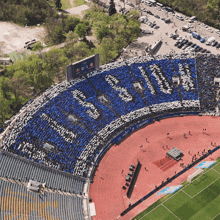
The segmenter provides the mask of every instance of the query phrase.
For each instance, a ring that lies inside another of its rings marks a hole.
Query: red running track
[[[220,144],[220,137],[219,133],[220,127],[220,118],[208,116],[187,116],[165,119],[146,126],[133,133],[119,145],[114,145],[106,154],[100,163],[94,178],[94,183],[90,185],[90,197],[95,204],[96,214],[92,220],[115,220],[129,205],[134,203],[154,189],[155,185],[159,185],[169,177],[173,176],[177,172],[181,171],[180,163],[189,164],[192,160],[192,155],[200,153],[204,150],[213,149],[211,142],[216,143],[216,145]],[[127,190],[123,190],[122,187],[125,183],[125,177],[129,169],[130,164],[137,164],[137,158],[141,162],[142,166],[130,200],[126,195]],[[127,220],[131,219],[162,197],[163,195],[158,196],[155,194],[146,200],[122,217],[119,220]],[[177,162],[166,158],[166,152],[174,147],[180,149],[183,153],[182,161]],[[186,180],[189,175],[193,173],[196,169],[192,168],[166,186],[174,186],[179,184]],[[214,160],[220,156],[220,150],[217,151],[204,160]],[[144,146],[140,148],[141,144]],[[122,170],[124,170],[122,175]]]

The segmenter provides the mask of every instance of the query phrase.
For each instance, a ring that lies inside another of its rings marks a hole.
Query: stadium
[[[172,54],[173,55],[145,56],[108,64],[95,68],[88,72],[84,69],[83,73],[78,76],[54,85],[34,100],[25,105],[4,130],[0,137],[0,196],[0,213],[1,219],[70,219],[78,220],[91,219],[95,220],[130,219],[219,219],[219,181],[220,169],[217,158],[220,157],[218,142],[219,115],[219,56],[207,55]],[[196,184],[183,182],[194,173],[194,166],[198,163],[209,160],[217,162],[212,168],[206,167],[204,173],[195,179]],[[164,190],[166,186],[176,186],[181,184],[182,188],[171,195],[156,195],[157,191]],[[172,156],[171,151],[175,147],[181,152],[178,157]],[[197,202],[196,208],[194,198]],[[77,67],[81,67],[79,62]]]

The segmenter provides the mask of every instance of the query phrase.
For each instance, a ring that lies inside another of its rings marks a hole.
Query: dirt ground
[[[212,46],[208,46],[196,39],[191,37],[191,34],[182,31],[181,28],[188,23],[187,17],[185,17],[184,21],[180,21],[174,16],[168,14],[163,11],[159,11],[156,7],[151,7],[144,5],[146,4],[141,3],[139,8],[145,8],[146,10],[150,10],[153,14],[158,15],[162,18],[170,18],[172,23],[167,24],[163,21],[152,16],[142,11],[142,15],[147,16],[148,20],[157,24],[161,28],[157,29],[150,28],[147,24],[141,24],[141,29],[145,29],[152,30],[154,33],[151,35],[145,34],[141,34],[132,44],[128,45],[126,53],[122,53],[118,60],[124,59],[128,59],[137,56],[141,56],[146,55],[145,48],[148,45],[152,45],[159,40],[162,40],[162,45],[156,54],[169,54],[172,50],[176,53],[180,53],[184,52],[183,50],[178,48],[174,46],[176,40],[169,38],[169,34],[176,32],[181,36],[204,48],[210,50],[212,54],[218,54],[219,50]],[[6,55],[7,54],[14,51],[23,52],[25,43],[30,40],[35,39],[43,44],[44,44],[43,39],[45,35],[44,26],[42,25],[39,27],[30,27],[26,28],[9,22],[0,22],[0,42],[5,42],[5,47],[3,51]],[[220,37],[216,34],[214,29],[209,27],[209,28],[213,30],[213,33],[211,33],[205,28],[200,25],[202,24],[195,23],[190,24],[193,26],[192,30],[197,32],[202,36],[207,38],[214,36],[219,43],[220,41]],[[71,8],[65,10],[66,13],[74,15],[78,14],[81,18],[83,16],[83,12],[90,7],[87,5],[82,5],[80,6]],[[120,2],[120,0],[115,0],[117,12],[122,7],[124,7],[124,3]],[[130,9],[132,8],[125,3],[125,9]],[[106,3],[109,4],[109,0],[102,0]],[[70,4],[73,4],[72,0]]]
[[[35,39],[37,40],[35,41],[40,41],[44,46],[45,44],[44,39],[46,32],[45,34],[44,26],[42,25],[38,27],[22,27],[18,25],[11,22],[0,22],[0,42],[4,42],[3,54],[7,54],[17,50],[20,54],[21,53],[27,50],[25,48],[24,50],[25,42]],[[87,5],[80,5],[82,6],[75,7],[65,10],[68,14],[74,15],[78,14],[81,18],[83,15],[83,11],[88,9],[90,7]],[[47,50],[48,52],[48,47]]]
[[[2,53],[7,54],[17,50],[19,52],[23,50],[24,50],[25,42],[29,41],[30,40],[36,39],[36,41],[40,41],[43,45],[43,38],[45,35],[44,27],[43,26],[39,27],[30,27],[26,28],[10,22],[0,22],[0,42],[5,42],[5,46]]]

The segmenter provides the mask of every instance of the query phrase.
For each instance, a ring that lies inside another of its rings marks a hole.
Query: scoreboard
[[[68,82],[79,77],[87,74],[87,73],[92,71],[98,68],[99,68],[99,54],[95,54],[95,55],[89,57],[72,64],[68,65],[66,68],[66,79]]]

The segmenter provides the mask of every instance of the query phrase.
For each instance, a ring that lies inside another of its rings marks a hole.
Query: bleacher
[[[102,66],[101,68],[90,73],[85,77],[79,78],[68,83],[64,82],[56,85],[47,90],[38,100],[31,103],[31,108],[26,111],[15,124],[10,132],[6,133],[1,147],[5,150],[34,161],[75,175],[87,177],[89,166],[93,164],[96,156],[100,151],[117,133],[122,132],[124,128],[132,124],[150,117],[156,115],[164,114],[168,112],[199,111],[200,103],[198,94],[199,86],[197,80],[197,75],[195,65],[195,57],[177,56],[172,57],[168,56],[148,57],[141,57],[128,60],[125,62],[117,62]],[[173,86],[171,78],[175,75],[180,75],[183,84],[178,88]],[[105,96],[106,102],[100,102],[100,96]],[[45,144],[52,146],[52,149],[44,149]],[[140,89],[135,88],[134,83],[139,85]]]
[[[66,174],[44,166],[40,166],[40,165],[14,156],[0,151],[0,177],[5,177],[5,178],[18,180],[22,182],[27,182],[30,180],[35,180],[42,183],[46,182],[46,187],[48,188],[55,189],[72,193],[78,194],[82,194],[83,190],[84,182],[82,179],[74,177],[74,176]]]
[[[219,87],[214,84],[214,77],[219,77],[219,73],[220,71],[219,67],[220,59],[218,56],[210,55],[209,56],[205,55],[199,55],[196,59],[196,67],[198,75],[198,82],[199,94],[201,106],[201,111],[204,112],[214,111],[216,106],[218,103],[216,99],[216,90]]]
[[[68,220],[72,219],[77,220],[84,220],[83,205],[82,198],[80,197],[54,193],[45,192],[42,196],[39,193],[29,192],[25,186],[0,179],[0,219],[37,219],[52,220],[50,219]]]

